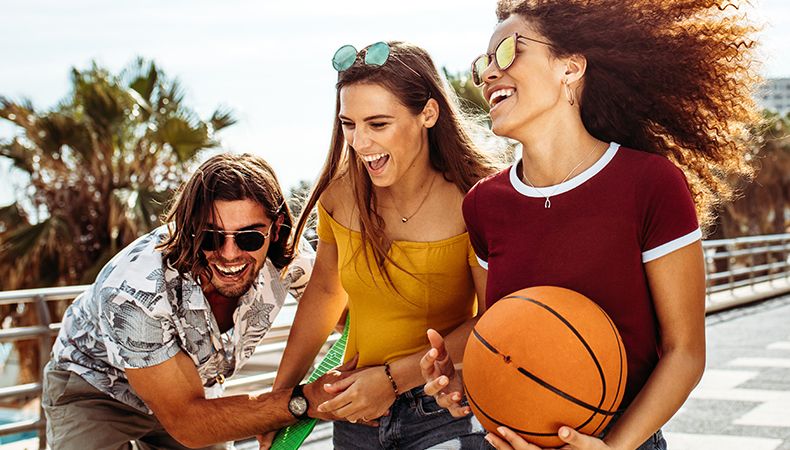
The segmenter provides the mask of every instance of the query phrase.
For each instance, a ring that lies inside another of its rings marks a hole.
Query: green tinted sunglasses
[[[336,51],[332,59],[333,67],[339,72],[345,71],[353,65],[360,54],[353,45],[344,45]],[[385,42],[378,42],[371,45],[365,50],[364,63],[373,66],[382,66],[388,60],[390,53],[390,46]]]
[[[521,34],[516,33],[503,39],[496,47],[493,53],[480,55],[472,62],[472,81],[478,87],[483,85],[482,73],[487,69],[493,61],[501,71],[507,70],[513,63],[517,54],[516,50],[518,40],[522,39],[550,46],[553,46],[550,43],[520,35]]]

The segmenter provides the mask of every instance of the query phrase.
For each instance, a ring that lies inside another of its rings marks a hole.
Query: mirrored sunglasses
[[[515,32],[514,34],[503,39],[496,47],[493,53],[479,55],[473,62],[471,71],[473,83],[478,87],[483,85],[482,73],[494,62],[500,71],[505,71],[515,62],[518,39],[522,39],[550,46],[550,43],[523,36]]]
[[[226,237],[232,238],[239,249],[243,251],[251,252],[259,250],[264,244],[272,229],[265,233],[257,230],[231,231],[217,230],[204,230],[200,244],[201,250],[208,251],[214,251],[224,246]]]
[[[335,53],[332,59],[333,68],[339,72],[344,71],[351,67],[357,60],[359,53],[354,46],[346,44],[339,48]],[[390,53],[390,46],[385,42],[378,42],[367,47],[363,60],[365,64],[373,66],[381,66],[388,60]]]

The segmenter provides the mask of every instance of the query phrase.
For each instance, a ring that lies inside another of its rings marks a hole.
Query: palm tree
[[[740,187],[741,196],[733,202],[724,206],[721,212],[719,223],[715,236],[728,238],[742,236],[768,234],[777,234],[790,232],[790,170],[790,116],[783,117],[775,113],[766,111],[762,123],[757,126],[753,132],[756,137],[756,143],[753,147],[751,157],[755,167],[755,177],[750,180],[737,180],[733,181]]]
[[[71,69],[72,91],[53,108],[39,112],[28,100],[14,101],[0,95],[0,117],[16,125],[18,132],[11,140],[0,141],[0,157],[10,158],[12,166],[28,175],[29,181],[15,203],[0,210],[0,290],[87,283],[92,281],[100,269],[115,253],[141,234],[157,226],[167,200],[193,167],[201,151],[219,146],[214,134],[236,122],[228,110],[217,109],[208,120],[202,120],[184,104],[184,93],[178,81],[169,79],[153,62],[138,58],[119,74],[112,74],[94,63],[86,70]],[[28,314],[19,314],[18,326],[33,318]],[[36,361],[38,357],[26,351],[19,353]]]

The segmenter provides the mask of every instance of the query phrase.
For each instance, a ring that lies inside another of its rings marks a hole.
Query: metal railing
[[[707,241],[703,242],[707,273],[706,312],[710,313],[781,295],[790,292],[790,234],[782,234]],[[52,339],[60,328],[60,323],[51,323],[46,302],[73,299],[88,287],[77,286],[0,292],[0,305],[21,304],[34,304],[39,318],[39,325],[4,329],[0,330],[0,343],[28,339],[38,339],[42,368],[49,358]],[[272,328],[257,348],[255,355],[279,354],[284,350],[290,328],[286,325]],[[0,436],[34,430],[39,432],[39,449],[46,449],[44,414],[40,408],[38,420],[19,421],[0,426]],[[262,388],[271,387],[276,371],[230,379],[224,385],[229,390]],[[41,397],[41,382],[0,388],[0,402],[13,398],[36,396]],[[291,299],[283,308],[294,307],[295,303]],[[339,337],[334,333],[330,338],[330,344]]]

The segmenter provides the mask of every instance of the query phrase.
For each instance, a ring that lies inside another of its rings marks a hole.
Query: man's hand
[[[469,407],[461,404],[463,397],[463,386],[460,374],[456,374],[452,359],[446,349],[442,336],[434,330],[430,329],[426,333],[432,348],[424,355],[420,362],[421,371],[426,383],[424,389],[425,393],[434,397],[439,405],[448,410],[455,417],[462,417],[468,415],[471,411]]]

